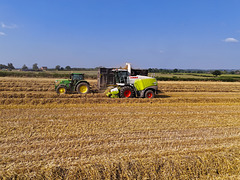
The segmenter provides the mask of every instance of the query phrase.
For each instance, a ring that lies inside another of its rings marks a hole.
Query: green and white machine
[[[80,94],[87,94],[90,90],[90,84],[85,80],[84,79],[84,74],[78,73],[73,73],[70,75],[70,79],[64,79],[56,80],[55,83],[55,89],[58,94],[61,94],[72,93],[76,92]]]
[[[120,97],[121,98],[130,98],[137,97],[154,98],[157,93],[158,89],[157,82],[156,78],[145,76],[138,75],[136,76],[131,76],[131,64],[127,63],[126,64],[127,69],[113,69],[114,74],[116,81],[116,86],[114,87],[109,87],[107,91],[106,90],[106,95],[109,97],[116,98]]]

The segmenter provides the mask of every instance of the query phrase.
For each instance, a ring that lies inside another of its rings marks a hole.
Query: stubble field
[[[10,78],[6,77],[0,79],[0,179],[110,179],[240,179],[240,83],[214,82],[159,82],[159,89],[163,91],[154,99],[110,99],[99,93],[85,95],[71,94],[58,96],[54,90],[54,79],[28,78]],[[97,81],[91,80],[90,82],[93,86]]]

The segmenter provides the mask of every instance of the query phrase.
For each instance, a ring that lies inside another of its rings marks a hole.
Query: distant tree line
[[[30,68],[25,64],[20,68],[16,68],[21,70],[24,71],[38,71],[45,70],[47,69],[51,71],[51,70],[66,71],[95,71],[99,69],[100,68],[102,68],[102,66],[93,68],[77,68],[75,67],[73,68],[69,66],[66,66],[65,68],[59,65],[56,65],[55,68],[47,68],[46,66],[39,68],[37,63],[34,63],[32,66],[32,68]],[[11,70],[16,69],[13,65],[12,63],[8,63],[7,65],[1,64],[0,65],[0,70]]]
[[[150,73],[160,73],[164,74],[179,73],[197,73],[202,74],[200,73],[209,74],[213,74],[214,76],[218,76],[222,74],[240,74],[240,70],[210,70],[192,69],[176,69],[178,68],[172,69],[167,69],[149,68],[148,71]],[[73,68],[69,66],[64,67],[66,68],[59,66],[61,65],[56,65],[55,68],[49,68],[48,70],[52,71],[50,70],[65,71],[96,71],[100,68],[104,68],[101,66],[93,68],[77,68],[75,67]],[[20,70],[25,71],[39,71],[43,70],[43,68],[39,68],[37,63],[32,64],[32,68],[28,68],[25,64],[20,68]],[[13,64],[14,63],[8,63],[7,65],[1,64],[0,65],[0,70],[7,69],[7,70],[11,70],[16,69]],[[44,70],[46,70],[47,68],[46,66]]]
[[[164,74],[181,73],[197,73],[212,74],[216,76],[223,74],[240,74],[240,70],[209,70],[193,69],[166,69],[150,68],[148,70],[149,73],[160,73]]]
[[[24,64],[21,69],[21,70],[26,71],[39,71],[40,70],[37,63],[35,63],[32,65],[32,69],[30,69]]]
[[[8,63],[8,65],[0,64],[0,69],[6,69],[10,70],[15,69],[15,68],[12,63]]]
[[[197,70],[191,69],[175,69],[177,68],[173,69],[162,69],[154,68],[150,68],[147,70],[151,73],[160,73],[164,74],[175,73],[205,73],[209,72],[209,70],[205,70],[195,69]]]
[[[69,70],[76,71],[96,71],[100,68],[104,68],[102,66],[93,68],[75,68],[77,67],[72,68],[69,66],[64,67],[66,68],[59,66],[61,65],[57,65],[54,70],[62,71],[66,70],[64,71],[71,71]]]

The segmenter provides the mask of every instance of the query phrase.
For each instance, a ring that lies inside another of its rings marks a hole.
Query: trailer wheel
[[[147,90],[145,93],[145,98],[154,98],[155,97],[155,93],[151,90]]]
[[[66,86],[61,85],[59,86],[58,86],[56,90],[57,94],[66,94],[67,93],[67,89]]]
[[[133,98],[134,96],[134,92],[132,88],[128,86],[124,86],[126,87],[122,87],[120,90],[120,97],[123,98]]]
[[[80,94],[87,94],[89,92],[90,88],[88,84],[83,82],[83,83],[78,84],[77,87],[77,92]]]

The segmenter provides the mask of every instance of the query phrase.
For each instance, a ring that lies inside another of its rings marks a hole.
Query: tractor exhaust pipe
[[[130,76],[131,74],[131,64],[130,63],[126,63],[126,66],[129,73]]]

